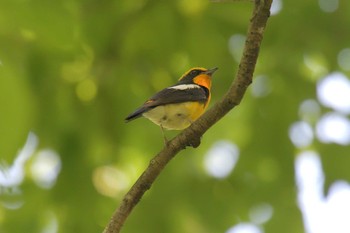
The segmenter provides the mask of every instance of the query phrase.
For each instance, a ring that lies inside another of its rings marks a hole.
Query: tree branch
[[[202,135],[214,124],[230,111],[233,108],[240,103],[248,86],[251,84],[256,62],[258,57],[260,46],[267,21],[270,14],[270,8],[273,0],[255,0],[255,5],[249,27],[243,53],[235,79],[225,96],[194,123],[169,142],[167,146],[153,158],[147,168],[125,196],[119,207],[114,213],[103,233],[119,233],[122,227],[129,214],[139,201],[143,195],[151,186],[160,173],[170,160],[180,151],[184,149],[189,145],[196,147],[198,146]]]

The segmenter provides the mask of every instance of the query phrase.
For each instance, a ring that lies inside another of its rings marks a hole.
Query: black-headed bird
[[[192,68],[181,77],[176,84],[166,88],[160,91],[147,100],[143,105],[138,108],[132,113],[125,118],[126,122],[136,119],[142,116],[150,120],[161,127],[161,129],[176,130],[181,130],[186,128],[202,115],[210,102],[211,94],[211,78],[213,74],[218,68],[209,69],[201,68]],[[165,136],[164,137],[167,143]]]

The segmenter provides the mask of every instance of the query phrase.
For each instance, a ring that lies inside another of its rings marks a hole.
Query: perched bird
[[[201,68],[192,68],[181,77],[175,85],[166,88],[160,91],[147,100],[143,105],[138,108],[132,113],[125,118],[126,122],[136,119],[142,116],[146,117],[154,123],[160,126],[164,136],[163,129],[174,130],[181,130],[186,128],[204,113],[205,110],[209,103],[211,96],[210,90],[211,86],[211,77],[218,68],[209,69]]]

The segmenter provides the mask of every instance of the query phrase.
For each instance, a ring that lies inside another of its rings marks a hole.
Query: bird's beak
[[[210,76],[217,70],[218,70],[218,67],[214,67],[216,68],[209,69],[206,71],[202,73],[206,74]]]

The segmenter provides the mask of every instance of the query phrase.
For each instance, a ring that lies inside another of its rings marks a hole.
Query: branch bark
[[[194,123],[169,142],[167,146],[154,157],[147,168],[124,197],[119,207],[114,213],[104,231],[104,233],[119,233],[125,221],[132,210],[137,204],[143,195],[151,186],[160,173],[171,159],[180,151],[186,148],[186,146],[191,145],[195,147],[199,145],[201,136],[213,125],[231,110],[240,103],[245,93],[247,88],[251,83],[265,27],[270,14],[270,8],[273,0],[255,0],[255,4],[249,26],[246,39],[243,53],[236,76],[231,86],[222,99],[218,102]]]

